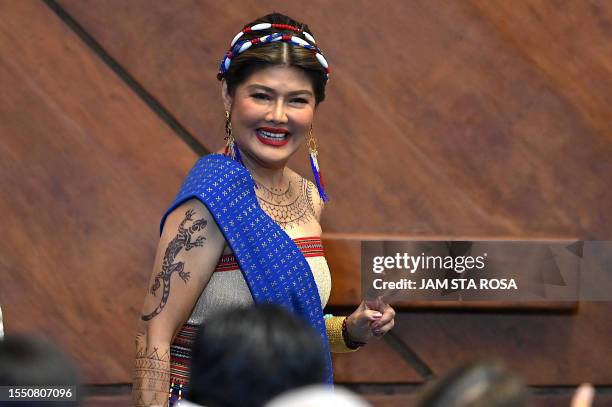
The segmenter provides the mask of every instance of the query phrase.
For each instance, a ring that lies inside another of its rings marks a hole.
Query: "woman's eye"
[[[268,100],[269,98],[269,96],[265,94],[261,93],[257,93],[252,95],[253,98],[261,100]]]
[[[298,99],[293,99],[292,102],[296,103],[305,104],[309,102],[305,99],[301,98],[296,98]]]

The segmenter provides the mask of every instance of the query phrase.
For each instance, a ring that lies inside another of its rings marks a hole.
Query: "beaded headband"
[[[309,33],[299,28],[284,24],[260,23],[244,29],[235,36],[230,45],[230,49],[221,61],[220,68],[217,77],[220,81],[229,69],[232,59],[248,49],[253,45],[280,41],[290,43],[313,51],[317,59],[324,69],[328,81],[330,70],[328,64],[321,50],[313,44],[316,44],[314,37]],[[278,32],[249,40],[238,41],[244,34],[249,32],[270,29],[272,28],[288,30],[303,34],[312,44],[299,37]]]

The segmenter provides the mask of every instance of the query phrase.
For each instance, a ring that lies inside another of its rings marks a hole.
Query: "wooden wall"
[[[244,23],[275,9],[309,23],[333,68],[327,99],[318,110],[314,129],[321,147],[321,161],[332,198],[322,221],[337,286],[332,299],[336,311],[347,311],[359,284],[347,277],[359,261],[344,245],[355,245],[364,235],[531,238],[612,238],[612,108],[612,4],[604,1],[390,1],[311,1],[308,8],[296,1],[231,2],[198,1],[100,0],[0,1],[0,207],[4,237],[0,241],[0,296],[7,333],[27,330],[49,337],[68,349],[80,363],[95,395],[90,405],[124,402],[131,374],[132,340],[156,245],[158,220],[199,153],[222,146],[223,110],[215,74],[229,41]],[[349,384],[379,406],[408,404],[426,380],[474,357],[498,357],[527,379],[542,405],[566,405],[572,387],[585,380],[599,385],[601,405],[611,400],[612,304],[583,302],[574,312],[552,312],[404,309],[398,316],[395,334],[357,353],[335,358],[337,382]],[[308,175],[305,151],[291,163],[298,171]]]

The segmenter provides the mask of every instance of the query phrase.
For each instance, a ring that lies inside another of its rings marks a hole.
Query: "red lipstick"
[[[283,128],[279,128],[261,127],[256,130],[257,139],[264,144],[269,145],[275,147],[280,147],[286,145],[288,142],[289,134],[290,134],[288,130]]]

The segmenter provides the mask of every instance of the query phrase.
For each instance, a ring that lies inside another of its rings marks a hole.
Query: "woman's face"
[[[275,168],[284,166],[289,158],[298,148],[308,133],[313,120],[315,108],[315,98],[312,84],[303,71],[298,68],[285,66],[273,66],[255,72],[244,82],[236,87],[233,98],[228,94],[225,82],[223,84],[223,97],[225,106],[231,113],[232,133],[243,155],[263,166]]]

